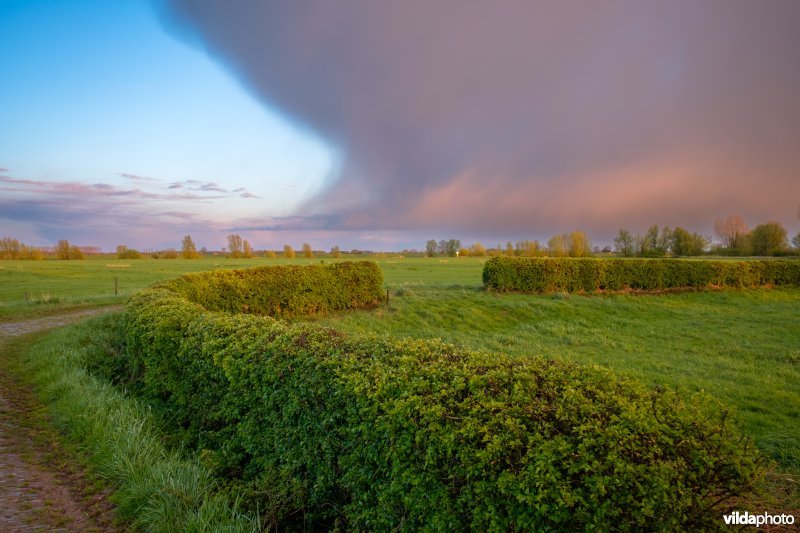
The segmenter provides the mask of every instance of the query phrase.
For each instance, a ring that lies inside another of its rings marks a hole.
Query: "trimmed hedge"
[[[129,366],[143,395],[162,404],[190,443],[221,476],[249,492],[247,498],[265,519],[283,529],[316,528],[464,530],[688,529],[718,526],[727,496],[747,492],[762,471],[761,460],[749,440],[730,433],[723,416],[712,416],[708,401],[684,402],[668,390],[650,391],[601,367],[467,351],[438,341],[398,340],[345,334],[308,324],[290,324],[267,317],[212,312],[164,286],[139,292],[128,302],[126,336]]]
[[[655,290],[685,288],[782,286],[800,286],[800,261],[715,261],[662,259],[544,258],[495,257],[485,263],[483,271],[483,283],[487,289],[496,291],[544,293],[564,291],[568,292],[605,290],[616,291],[627,289],[646,290]]]
[[[377,263],[369,261],[335,263],[328,265],[292,266],[272,266],[247,269],[223,270],[188,274],[155,285],[178,293],[210,310],[277,316],[307,315],[337,310],[365,308],[373,306],[382,300],[383,274]]]

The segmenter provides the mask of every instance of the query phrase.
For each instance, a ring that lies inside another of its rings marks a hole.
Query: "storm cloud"
[[[165,25],[227,65],[256,96],[323,138],[342,155],[341,170],[296,215],[345,229],[415,230],[437,228],[534,234],[582,227],[596,234],[658,223],[709,229],[714,218],[737,212],[757,223],[771,218],[791,223],[800,201],[800,34],[800,1],[757,2],[736,0],[558,2],[441,0],[301,2],[270,0],[169,0],[160,4]]]

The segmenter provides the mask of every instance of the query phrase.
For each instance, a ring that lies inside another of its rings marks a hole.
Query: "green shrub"
[[[479,530],[680,529],[712,527],[719,522],[728,497],[747,492],[763,470],[752,443],[731,432],[718,410],[700,396],[687,403],[668,390],[650,391],[605,369],[534,358],[518,360],[502,355],[467,351],[442,342],[349,335],[307,324],[290,324],[269,318],[213,312],[187,300],[183,294],[199,295],[226,310],[232,300],[205,294],[210,284],[193,291],[188,282],[205,278],[188,277],[135,294],[126,308],[129,377],[142,394],[161,405],[192,447],[235,489],[248,489],[245,500],[270,525],[284,529],[315,528]],[[608,264],[572,262],[524,262],[529,272],[546,272],[553,285],[563,282],[574,290],[591,287],[604,277]],[[240,276],[214,278],[216,291],[226,282],[234,291],[263,290],[247,286]],[[666,270],[641,266],[653,280],[664,278]],[[548,287],[538,277],[527,276],[530,286]],[[249,277],[250,281],[285,279],[268,275]]]
[[[657,290],[679,288],[704,288],[712,286],[746,287],[769,286],[800,286],[800,261],[705,261],[670,259],[607,259],[585,258],[533,258],[497,257],[489,260],[484,264],[483,277],[484,285],[488,290],[537,293],[608,290],[617,291],[626,289],[645,290]]]
[[[247,269],[225,270],[188,274],[156,285],[176,292],[210,310],[277,316],[287,316],[322,313],[334,310],[354,309],[370,307],[381,301],[383,280],[382,272],[376,262],[360,261],[315,266],[271,266]]]

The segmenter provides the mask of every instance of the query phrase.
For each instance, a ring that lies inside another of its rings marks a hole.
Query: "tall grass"
[[[55,424],[85,456],[87,464],[114,487],[113,500],[118,507],[119,517],[137,529],[151,531],[253,531],[258,529],[258,521],[239,512],[236,504],[215,491],[217,487],[206,468],[197,461],[165,448],[148,408],[87,372],[85,366],[88,360],[102,352],[108,357],[119,334],[120,314],[114,313],[94,318],[78,325],[58,330],[37,341],[20,359],[20,370],[28,376],[50,409]]]

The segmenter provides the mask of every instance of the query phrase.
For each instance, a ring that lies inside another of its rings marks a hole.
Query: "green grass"
[[[283,264],[290,261],[299,264],[320,261],[316,259],[296,259],[292,260],[257,258],[249,259],[230,259],[223,257],[209,257],[195,260],[173,259],[159,259],[119,260],[113,257],[101,256],[82,260],[0,261],[0,321],[6,321],[51,314],[67,310],[124,303],[131,294],[156,282],[178,276],[185,273],[218,269],[241,268],[269,264]]]
[[[86,372],[85,366],[89,358],[96,357],[98,349],[106,356],[114,351],[121,313],[96,317],[79,325],[60,329],[36,341],[17,361],[17,372],[36,387],[42,399],[49,408],[55,424],[82,453],[93,471],[108,481],[114,489],[113,501],[117,505],[120,517],[137,529],[152,531],[251,531],[256,530],[256,520],[238,514],[234,504],[216,492],[216,485],[207,469],[197,461],[183,457],[177,452],[166,449],[148,408]]]
[[[101,256],[83,260],[0,261],[0,322],[50,314],[71,309],[124,303],[131,294],[156,282],[189,272],[286,264],[316,264],[365,258],[346,256],[338,259],[324,258],[296,258],[292,259],[274,258],[231,259],[223,257],[206,257],[196,260],[172,259],[158,259],[121,260]],[[407,283],[452,283],[473,284],[480,279],[481,260],[475,259],[402,259],[398,256],[378,255],[374,257],[382,267],[388,284]],[[115,295],[115,277],[118,294]]]

